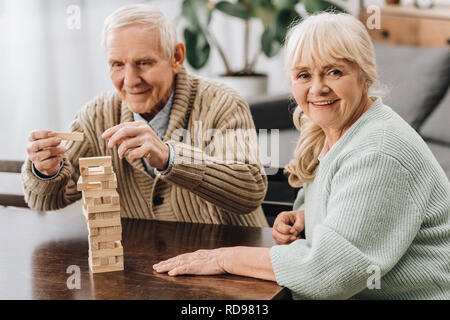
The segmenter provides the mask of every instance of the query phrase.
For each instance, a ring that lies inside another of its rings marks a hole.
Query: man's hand
[[[123,123],[108,129],[102,134],[102,138],[109,140],[108,145],[109,148],[115,147],[113,146],[119,143],[118,154],[121,160],[126,156],[132,162],[140,158],[145,158],[151,167],[156,168],[163,171],[167,166],[169,159],[170,152],[169,148],[156,134],[146,122],[141,120],[141,121]]]
[[[226,273],[223,266],[223,253],[226,248],[218,248],[220,249],[206,250],[198,250],[194,252],[182,254],[161,262],[152,266],[156,272],[161,273],[167,272],[171,276],[186,274],[197,275],[213,275]]]
[[[304,222],[304,211],[286,211],[278,214],[274,222],[272,230],[272,236],[277,244],[287,244],[299,239],[299,235],[303,230],[305,225]]]
[[[47,130],[39,130],[31,132],[28,139],[30,142],[26,149],[29,158],[33,163],[36,169],[41,173],[48,176],[54,175],[58,172],[64,153],[68,150],[63,146],[61,144],[61,139],[54,136],[54,132]]]

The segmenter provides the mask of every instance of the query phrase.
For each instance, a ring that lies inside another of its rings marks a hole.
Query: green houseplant
[[[345,11],[344,9],[325,0],[250,0],[220,1],[214,2],[207,0],[182,0],[182,15],[188,23],[183,32],[187,49],[187,62],[195,69],[201,69],[207,62],[212,48],[216,49],[220,56],[225,69],[225,76],[243,76],[256,75],[255,68],[258,57],[262,54],[268,57],[276,56],[282,46],[288,27],[295,21],[302,18],[296,10],[296,5],[302,2],[307,13],[312,13],[332,9],[339,11]],[[215,11],[219,11],[229,16],[244,20],[244,65],[238,70],[232,69],[224,51],[223,46],[211,31],[209,27]],[[256,19],[261,22],[264,30],[260,38],[260,47],[251,58],[249,55],[250,19]]]

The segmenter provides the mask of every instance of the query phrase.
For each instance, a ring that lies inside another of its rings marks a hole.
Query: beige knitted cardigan
[[[259,162],[257,145],[255,140],[248,139],[241,140],[234,144],[223,144],[224,138],[198,144],[180,142],[176,133],[185,127],[192,137],[195,131],[201,129],[203,133],[213,129],[218,130],[225,135],[226,129],[238,129],[249,130],[256,136],[254,125],[247,103],[232,90],[220,84],[188,74],[184,69],[176,76],[174,99],[167,132],[163,140],[172,142],[175,152],[175,164],[167,175],[153,178],[147,173],[140,158],[131,163],[127,158],[119,159],[116,146],[111,149],[107,148],[107,142],[100,137],[105,130],[120,123],[133,121],[133,114],[121,100],[118,94],[113,92],[100,95],[85,106],[76,116],[70,127],[72,131],[82,132],[86,135],[84,141],[66,143],[68,149],[64,158],[64,166],[56,178],[46,181],[38,179],[31,171],[31,160],[27,160],[22,169],[22,180],[26,201],[31,208],[44,211],[60,209],[80,199],[82,194],[76,190],[76,183],[79,177],[78,158],[111,155],[117,177],[122,217],[132,218],[250,226],[268,226],[260,205],[267,190],[267,179]],[[156,205],[153,200],[156,197],[163,198],[162,204]],[[209,146],[208,154],[204,149]]]

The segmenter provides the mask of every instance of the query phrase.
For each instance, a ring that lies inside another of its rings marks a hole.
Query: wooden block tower
[[[79,163],[81,175],[77,183],[77,190],[82,191],[83,201],[83,214],[85,215],[89,232],[89,265],[92,272],[95,273],[115,271],[119,271],[124,269],[123,248],[121,244],[122,236],[122,231],[120,215],[120,203],[119,196],[116,190],[117,186],[116,176],[112,167],[112,161],[110,156],[102,157],[80,158]]]

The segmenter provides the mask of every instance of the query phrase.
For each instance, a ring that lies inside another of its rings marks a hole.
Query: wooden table
[[[201,249],[240,245],[269,247],[273,245],[270,228],[256,228],[216,225],[150,221],[144,220],[122,219],[124,256],[125,267],[124,271],[96,274],[89,273],[88,262],[88,231],[82,213],[39,213],[31,210],[0,206],[0,299],[165,299],[169,300],[238,299],[282,299],[289,296],[289,291],[273,282],[231,275],[205,276],[185,276],[171,277],[166,274],[156,274],[152,268],[153,264],[178,254]],[[67,280],[75,273],[66,273],[69,266],[79,266],[81,289],[68,289]]]

